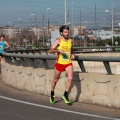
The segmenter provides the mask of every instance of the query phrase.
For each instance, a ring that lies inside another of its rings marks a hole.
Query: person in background
[[[0,37],[0,61],[4,60],[4,59],[1,53],[5,52],[3,51],[5,50],[9,48],[10,48],[10,46],[8,42],[6,40],[5,42],[5,37],[6,36],[2,35]]]
[[[50,103],[54,104],[55,102],[54,97],[54,93],[55,87],[60,77],[62,71],[63,73],[65,70],[68,78],[67,79],[65,91],[63,95],[62,94],[62,99],[64,99],[65,103],[69,104],[70,103],[71,103],[69,99],[68,98],[68,93],[72,82],[73,76],[73,70],[72,59],[76,58],[75,57],[75,55],[74,55],[72,46],[73,40],[69,38],[69,27],[65,25],[61,26],[59,31],[61,36],[60,38],[57,38],[51,47],[49,51],[50,55],[52,52],[53,54],[56,53],[58,54],[55,65],[54,72],[54,77],[51,84],[51,90]]]

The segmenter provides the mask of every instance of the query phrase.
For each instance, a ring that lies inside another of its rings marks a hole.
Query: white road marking
[[[3,96],[0,95],[0,98],[3,99],[15,102],[24,104],[28,105],[37,106],[35,107],[40,107],[48,109],[55,110],[59,111],[64,112],[75,114],[86,116],[98,118],[110,120],[120,120],[120,119],[116,118],[107,117],[96,115],[84,113],[74,111],[68,110],[57,108],[52,107],[38,104],[24,101],[11,98]]]

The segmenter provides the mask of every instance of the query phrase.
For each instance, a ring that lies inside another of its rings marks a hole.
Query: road
[[[38,94],[34,94],[29,92],[22,91],[11,87],[7,85],[5,85],[0,79],[0,120],[120,120],[120,110],[115,108],[103,107],[100,106],[87,104],[75,102],[73,100],[72,105],[66,105],[62,99],[56,98],[56,103],[53,105],[52,106],[49,102],[49,97],[47,96],[42,95]]]

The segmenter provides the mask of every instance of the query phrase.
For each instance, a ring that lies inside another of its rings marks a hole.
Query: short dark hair
[[[1,35],[0,38],[2,37],[5,38],[5,35]]]
[[[62,31],[62,34],[64,29],[70,30],[68,29],[70,28],[66,25],[64,25],[60,27],[59,32],[61,33]]]

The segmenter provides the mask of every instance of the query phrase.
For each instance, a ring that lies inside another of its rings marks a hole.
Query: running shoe
[[[66,104],[70,104],[71,103],[69,99],[68,100],[68,96],[62,95],[62,99],[64,100]]]
[[[55,103],[54,96],[51,96],[50,99],[50,103],[53,104]]]

